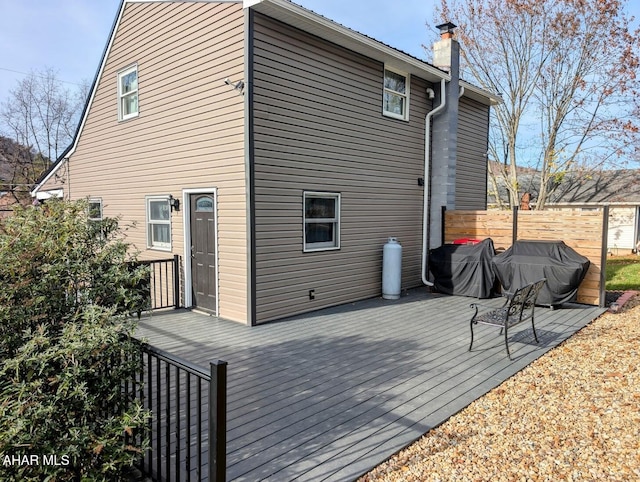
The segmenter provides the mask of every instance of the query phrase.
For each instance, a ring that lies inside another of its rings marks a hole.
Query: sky
[[[6,101],[8,94],[27,73],[52,68],[70,90],[84,81],[92,82],[98,67],[120,4],[120,0],[0,0],[0,102]],[[386,0],[295,0],[302,6],[351,28],[424,60],[430,61],[430,55],[420,46],[430,45],[437,35],[434,20],[434,6],[439,0],[401,0],[402,8],[398,8],[400,3]]]

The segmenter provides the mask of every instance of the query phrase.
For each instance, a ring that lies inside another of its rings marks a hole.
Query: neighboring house
[[[121,215],[124,223],[137,223],[126,233],[145,259],[182,255],[183,306],[201,308],[228,319],[254,324],[381,294],[382,247],[390,235],[398,238],[403,247],[402,289],[421,285],[423,253],[440,240],[441,208],[485,209],[486,203],[486,158],[490,106],[500,99],[458,78],[459,51],[448,24],[441,26],[443,38],[435,45],[438,68],[285,0],[177,2],[179,1],[123,1],[74,142],[31,194],[40,198],[63,191],[65,199],[88,198],[108,216]],[[430,226],[423,241],[425,217]]]
[[[636,249],[637,244],[640,239],[640,169],[625,169],[623,170],[599,171],[580,176],[570,176],[559,185],[547,207],[551,209],[565,209],[569,208],[585,210],[592,210],[608,205],[609,211],[607,245],[609,252],[613,254],[627,254]]]
[[[613,254],[625,254],[635,250],[640,239],[640,169],[624,169],[620,170],[605,170],[583,171],[566,174],[559,183],[549,186],[551,194],[545,208],[553,210],[564,209],[595,210],[609,205],[608,231],[607,244],[609,252]],[[523,190],[531,195],[531,206],[535,207],[540,176],[539,172],[529,169],[523,169],[519,174],[519,184]],[[495,196],[491,194],[488,197],[488,206],[496,206]],[[503,186],[498,186],[503,201],[508,198]]]

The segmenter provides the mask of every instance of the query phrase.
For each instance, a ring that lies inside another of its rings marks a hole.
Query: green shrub
[[[148,273],[145,267],[132,268],[127,244],[123,242],[117,220],[109,219],[99,223],[88,222],[86,202],[51,201],[41,208],[22,208],[0,224],[0,454],[2,480],[118,480],[147,447],[145,428],[149,415],[132,395],[123,393],[123,386],[132,382],[141,369],[139,345],[130,338],[135,329],[135,319],[129,315],[144,305],[145,298],[136,288]]]

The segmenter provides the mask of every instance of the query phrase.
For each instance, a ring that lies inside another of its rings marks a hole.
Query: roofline
[[[482,88],[461,79],[460,80],[460,85],[465,88],[465,93],[466,94],[462,95],[470,98],[492,106],[498,105],[504,102],[501,96],[488,91],[483,89]]]
[[[78,140],[86,122],[89,110],[94,98],[97,88],[97,84],[102,75],[105,65],[115,37],[115,33],[120,22],[126,4],[133,3],[175,3],[175,0],[121,0],[119,8],[111,29],[107,43],[104,49],[100,63],[93,80],[88,97],[81,115],[81,120],[76,130],[71,144],[56,160],[49,170],[45,172],[35,188],[30,193],[32,197],[36,196],[42,185],[46,183],[68,159],[76,150]],[[193,2],[212,3],[242,3],[242,0],[189,0]]]
[[[382,62],[392,68],[418,76],[430,82],[451,81],[451,74],[427,62],[342,25],[330,19],[294,3],[288,0],[243,0],[243,8],[249,8],[296,27],[361,54]],[[502,103],[502,99],[497,95],[462,80],[460,85],[464,86],[466,96],[479,101],[487,105],[494,105]]]
[[[426,62],[340,24],[332,20],[287,0],[191,0],[196,2],[209,3],[242,3],[244,9],[249,8],[282,21],[366,56],[374,58],[394,68],[419,76],[431,82],[450,81],[451,77],[448,73]],[[95,76],[76,131],[72,143],[54,163],[31,192],[31,196],[35,197],[43,184],[50,180],[60,167],[75,152],[80,135],[85,125],[89,111],[94,99],[98,82],[101,77],[126,5],[130,3],[170,3],[176,0],[121,0],[118,13],[113,23],[107,44],[103,52],[99,67]],[[465,90],[465,95],[487,105],[495,105],[503,101],[499,96],[461,80],[461,84]]]
[[[77,147],[78,140],[86,122],[87,117],[97,89],[98,80],[100,79],[105,66],[108,55],[112,46],[116,30],[120,22],[125,5],[129,0],[121,0],[117,15],[112,25],[108,41],[104,49],[100,63],[95,75],[90,89],[90,93],[85,104],[81,117],[80,123],[79,123],[70,146],[62,153],[33,190],[30,193],[32,197],[36,197],[42,185],[49,181],[66,160],[74,153]]]
[[[390,65],[402,70],[406,70],[402,64],[406,64],[426,73],[431,81],[439,81],[443,78],[448,81],[452,78],[447,72],[356,31],[346,27],[330,19],[294,3],[288,0],[244,0],[243,4],[244,8],[249,8],[297,27],[338,44],[367,56],[372,52],[376,52],[382,57],[387,57],[391,61],[396,60],[402,65]]]

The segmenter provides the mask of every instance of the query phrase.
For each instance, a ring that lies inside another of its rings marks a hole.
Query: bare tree
[[[71,143],[79,120],[79,116],[88,92],[87,82],[72,90],[65,88],[52,69],[48,68],[40,72],[33,72],[18,82],[17,86],[9,92],[9,96],[0,106],[0,150],[0,164],[1,168],[0,184],[4,190],[8,190],[16,200],[23,203],[29,199],[24,195],[46,169]]]
[[[6,192],[11,196],[12,202],[6,204],[26,204],[30,201],[29,191],[33,183],[46,168],[48,163],[39,153],[6,137],[0,136],[0,192]]]
[[[465,71],[482,87],[501,93],[504,103],[494,108],[489,157],[498,164],[491,171],[494,186],[500,184],[507,188],[509,206],[518,206],[524,187],[519,183],[519,166],[533,167],[539,171],[533,191],[537,192],[536,208],[541,210],[567,172],[580,168],[600,169],[604,166],[615,166],[634,158],[638,132],[637,117],[638,71],[640,56],[640,31],[630,29],[631,18],[625,15],[625,0],[483,0],[441,0],[440,15],[459,24],[457,33],[462,45],[462,59]]]

